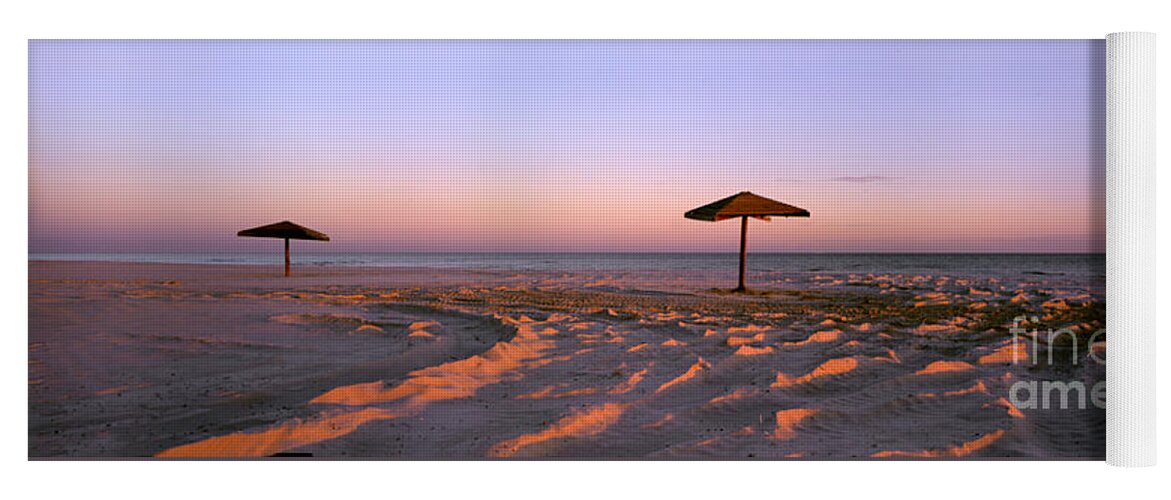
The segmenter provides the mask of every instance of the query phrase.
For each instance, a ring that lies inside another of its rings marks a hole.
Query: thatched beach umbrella
[[[306,240],[329,241],[329,236],[318,231],[287,221],[281,222],[244,230],[238,232],[236,236],[245,237],[256,237],[284,239],[285,272],[285,276],[290,276],[290,239]]]
[[[741,234],[739,280],[739,284],[735,291],[741,292],[746,291],[745,282],[746,258],[746,239],[748,219],[750,217],[768,221],[771,216],[784,217],[809,217],[810,213],[806,210],[744,191],[737,194],[689,211],[684,214],[686,218],[698,220],[715,222],[739,217],[741,221]]]

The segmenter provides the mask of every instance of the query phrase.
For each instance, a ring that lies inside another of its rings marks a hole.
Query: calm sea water
[[[1105,280],[1106,254],[823,254],[755,253],[748,256],[750,272],[841,273],[881,273],[959,275],[1056,275]],[[511,271],[687,271],[692,272],[715,271],[724,272],[737,266],[738,254],[730,253],[298,253],[294,255],[295,265],[454,268]],[[31,254],[29,260],[88,261],[218,264],[281,264],[284,258],[278,252],[264,253],[209,253]]]

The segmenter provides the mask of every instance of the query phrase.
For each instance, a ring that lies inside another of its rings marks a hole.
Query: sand
[[[1083,340],[1105,324],[1103,293],[1097,286],[1050,276],[974,277],[832,273],[797,275],[747,296],[717,291],[711,277],[642,273],[499,272],[395,268],[310,267],[285,280],[276,269],[259,266],[30,262],[29,403],[29,457],[263,457],[286,453],[332,458],[451,459],[545,458],[786,459],[1101,458],[1105,452],[1105,411],[1090,405],[1083,409],[1018,408],[1010,390],[1018,381],[1101,381],[1105,367],[1089,358],[1105,356],[1105,336],[1075,352],[1057,336],[1036,335],[1058,346],[1056,362],[1032,363],[1032,336],[1014,342],[1008,329],[1021,314],[1038,324],[1077,328],[1068,338]]]

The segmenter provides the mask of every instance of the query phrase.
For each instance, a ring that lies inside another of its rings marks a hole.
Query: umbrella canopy
[[[285,272],[285,276],[290,276],[291,272],[290,246],[289,239],[325,241],[330,241],[329,236],[321,232],[287,221],[276,223],[239,231],[236,236],[245,237],[258,237],[284,239]]]
[[[686,218],[705,221],[717,221],[746,216],[766,220],[771,216],[792,217],[809,217],[810,213],[806,210],[745,191],[684,213]]]
[[[244,230],[238,232],[236,236],[245,237],[258,237],[288,239],[308,240],[329,241],[330,239],[328,235],[306,227],[287,221],[283,221],[276,223]]]
[[[741,218],[741,234],[739,283],[735,291],[746,291],[745,281],[746,261],[746,241],[748,218],[751,217],[768,221],[770,217],[809,217],[810,213],[807,210],[763,197],[745,191],[689,211],[684,214],[686,218],[697,220],[713,222],[736,218]]]

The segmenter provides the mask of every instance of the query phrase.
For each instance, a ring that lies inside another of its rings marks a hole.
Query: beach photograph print
[[[28,42],[28,459],[479,460],[1103,460],[1106,452],[1105,41],[1089,40],[32,40]]]

